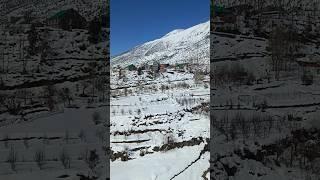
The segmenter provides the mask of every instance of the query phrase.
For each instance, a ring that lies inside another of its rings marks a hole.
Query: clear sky
[[[171,31],[175,29],[183,29],[208,21],[210,16],[210,0],[111,0],[110,5],[111,12],[110,13],[110,17],[111,35],[110,40],[111,55],[113,56],[124,52],[132,48],[145,42],[159,38]]]

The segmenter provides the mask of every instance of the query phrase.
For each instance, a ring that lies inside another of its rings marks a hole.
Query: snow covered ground
[[[223,33],[214,33],[212,38],[214,42],[215,52],[211,66],[213,70],[213,80],[211,86],[211,150],[211,177],[217,179],[232,179],[236,180],[251,179],[281,179],[285,180],[294,179],[318,179],[319,157],[319,137],[319,104],[320,100],[319,93],[319,75],[313,74],[313,83],[307,86],[303,80],[303,69],[294,61],[288,65],[290,70],[281,70],[279,80],[272,69],[271,56],[267,50],[268,40],[256,37],[247,40],[238,35]],[[314,53],[314,43],[308,43],[303,45],[300,51],[305,54]],[[244,79],[238,78],[244,75]]]
[[[208,83],[195,84],[192,73],[184,73],[172,70],[167,70],[174,73],[161,73],[157,78],[153,79],[143,78],[144,74],[140,76],[135,73],[137,72],[126,71],[126,76],[128,80],[124,82],[118,79],[117,73],[112,73],[111,85],[112,89],[111,108],[111,117],[110,138],[112,154],[111,157],[111,179],[120,180],[128,179],[129,176],[131,180],[140,179],[198,179],[203,176],[209,178],[209,173],[207,171],[209,167],[209,151],[205,148],[209,134],[209,118],[208,110],[202,109],[197,107],[205,107],[209,100],[209,92]]]
[[[98,132],[105,130],[103,126],[96,126],[92,120],[91,114],[96,111],[101,113],[105,112],[105,108],[95,109],[90,109],[82,108],[80,109],[66,109],[65,112],[55,115],[34,120],[32,123],[22,123],[4,127],[0,127],[1,137],[8,137],[8,140],[1,142],[1,166],[1,172],[0,177],[7,179],[20,179],[27,176],[30,179],[55,179],[59,176],[63,175],[67,175],[71,178],[75,178],[77,174],[81,173],[88,174],[88,166],[84,159],[86,151],[94,149],[100,150],[99,154],[103,154],[102,148],[103,139],[99,139]],[[11,170],[10,164],[6,162],[10,151],[13,146],[17,154],[16,171]],[[43,150],[46,159],[42,168],[40,169],[37,165],[34,159],[36,150]],[[70,168],[65,169],[59,159],[61,154],[64,150],[71,158]],[[106,160],[102,156],[100,168],[105,167]],[[84,134],[85,138],[81,139],[79,136],[80,132]],[[100,170],[102,174],[103,169]]]
[[[21,18],[27,12],[32,11],[32,22],[42,22],[54,14],[61,11],[72,7],[89,21],[105,13],[102,7],[106,8],[106,1],[78,1],[68,0],[48,1],[31,0],[27,1],[4,1],[0,3],[2,17],[0,30],[1,34],[0,99],[0,179],[49,179],[80,179],[85,176],[96,177],[100,179],[106,179],[107,161],[107,128],[108,114],[106,93],[107,81],[107,67],[105,61],[108,57],[108,29],[102,27],[99,42],[95,44],[88,41],[88,29],[74,29],[67,31],[60,28],[47,27],[46,24],[38,25],[32,30],[31,25],[20,20],[16,23],[8,22],[11,18]],[[31,45],[30,34],[33,34],[34,42],[34,52],[29,51]]]

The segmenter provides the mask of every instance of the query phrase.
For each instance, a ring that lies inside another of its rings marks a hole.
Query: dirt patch
[[[127,136],[133,134],[141,134],[149,132],[158,132],[162,133],[163,132],[167,132],[167,130],[159,129],[147,129],[143,130],[138,130],[122,131],[123,132],[119,131],[115,131],[113,134],[114,136],[119,135],[125,135]]]
[[[116,141],[110,143],[141,143],[146,142],[151,140],[149,139],[145,139],[147,140],[139,140],[125,141]]]
[[[165,144],[161,146],[155,146],[153,149],[153,151],[157,151],[155,152],[162,151],[166,151],[177,148],[182,148],[186,146],[192,146],[199,145],[204,142],[204,139],[201,137],[197,137],[199,138],[192,138],[191,140],[179,142],[171,142],[167,144]]]

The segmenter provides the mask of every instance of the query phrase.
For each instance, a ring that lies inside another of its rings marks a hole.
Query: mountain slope
[[[204,64],[209,64],[209,42],[210,28],[209,21],[199,24],[190,28],[184,30],[180,29],[171,31],[167,34],[159,39],[148,42],[136,47],[131,50],[113,58],[112,57],[111,64],[114,65],[118,65],[123,66],[131,64],[151,63],[157,61],[163,63],[168,63],[172,64],[176,63],[193,62],[198,62]]]

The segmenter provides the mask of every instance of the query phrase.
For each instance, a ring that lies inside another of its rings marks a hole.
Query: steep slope
[[[208,20],[207,22],[199,24],[190,28],[183,30],[180,29],[172,31],[161,38],[148,42],[136,47],[131,50],[113,58],[112,57],[111,64],[116,65],[124,66],[130,64],[153,63],[151,62],[157,61],[163,63],[170,63],[197,62],[204,64],[209,64],[209,37],[210,33],[209,31],[210,27]]]

